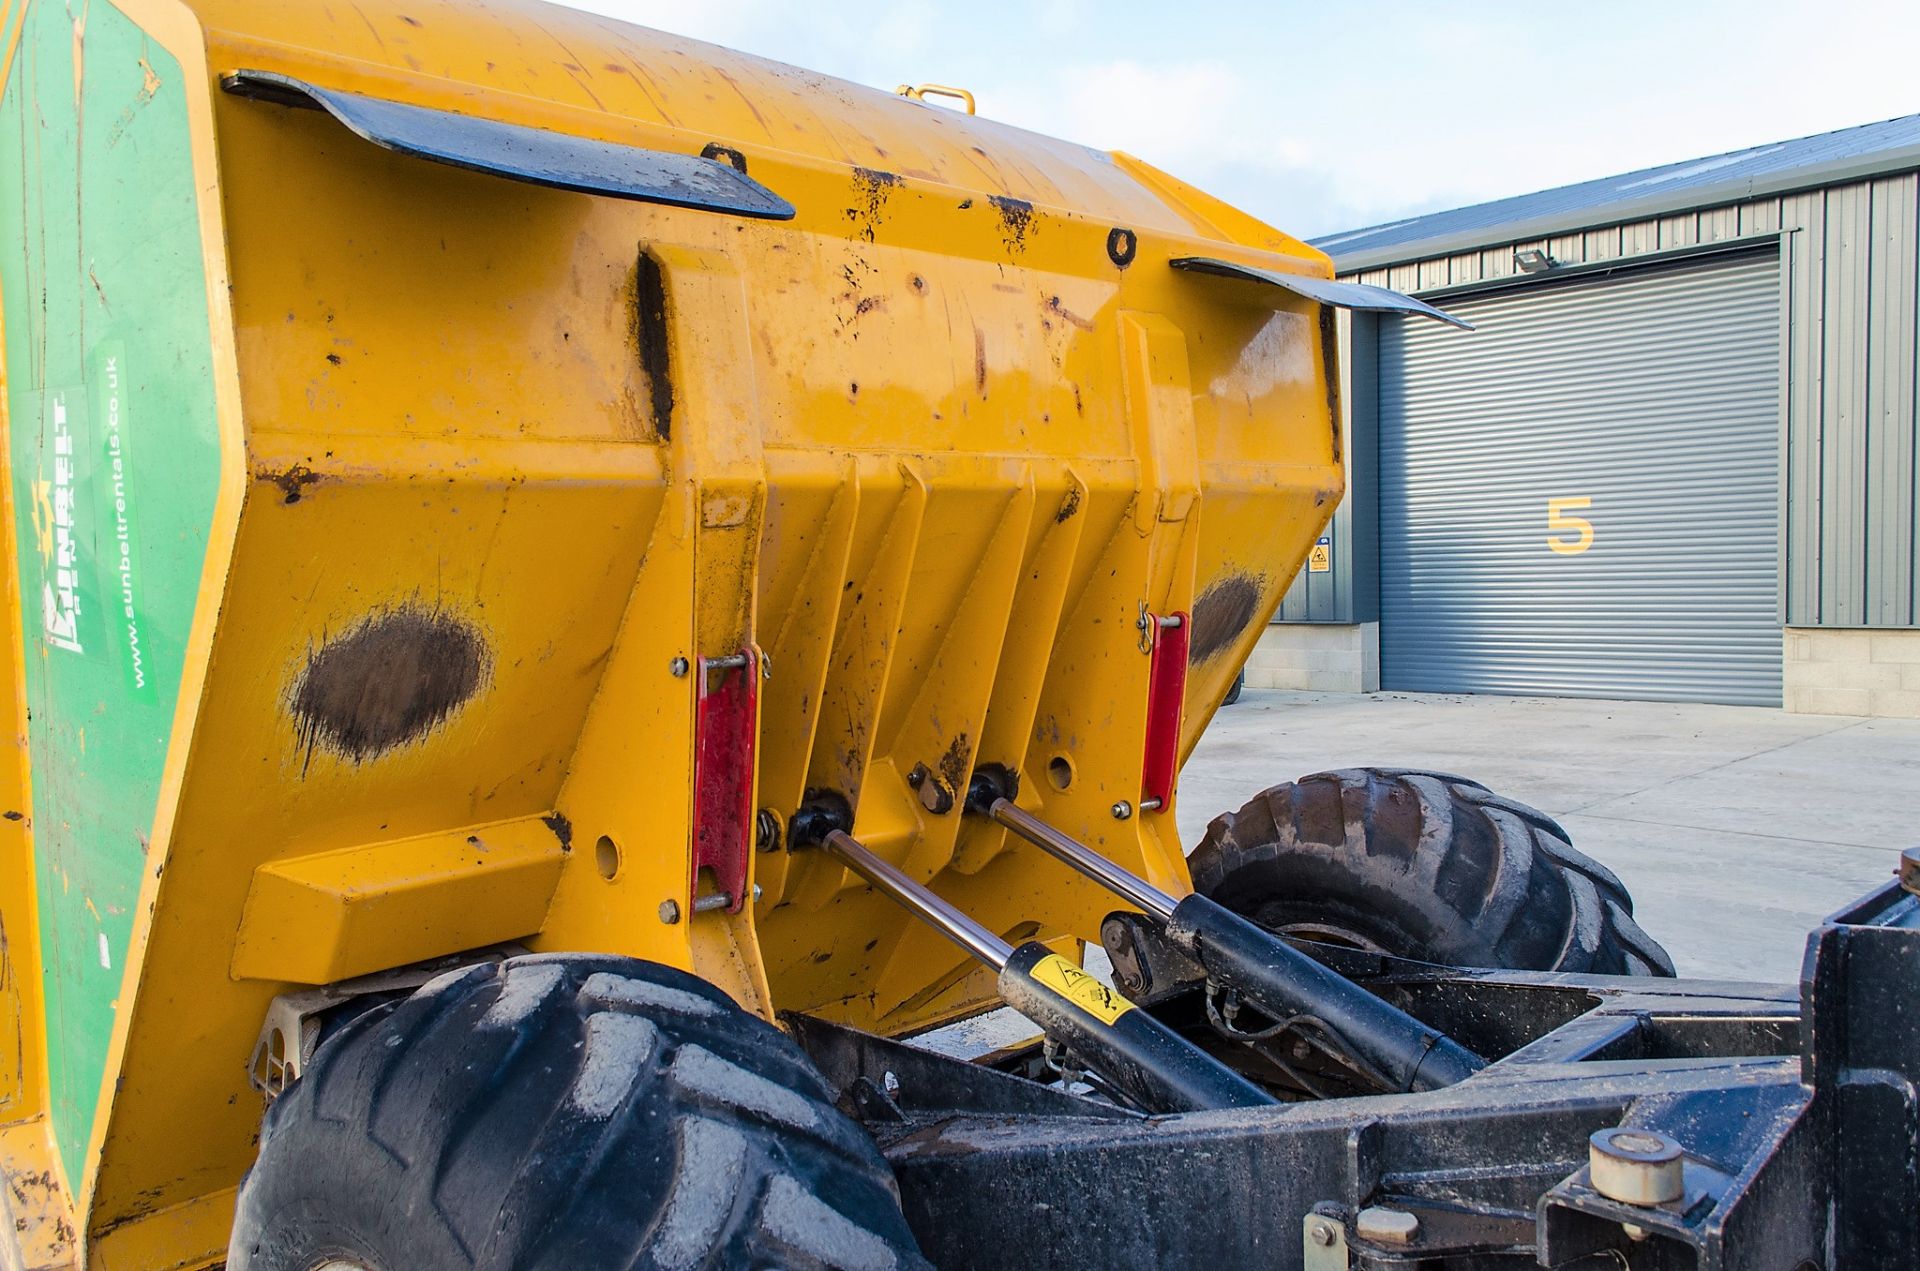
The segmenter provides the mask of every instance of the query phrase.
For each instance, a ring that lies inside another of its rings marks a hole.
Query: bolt
[[[726,910],[732,906],[732,896],[726,892],[708,894],[698,897],[693,903],[693,913],[700,914]],[[755,883],[751,890],[751,899],[757,903],[763,894],[761,887]]]
[[[954,793],[944,780],[923,770],[921,780],[915,784],[920,802],[927,811],[936,815],[943,815],[950,811],[954,804]]]
[[[1114,803],[1111,808],[1112,816],[1118,820],[1130,819],[1134,812],[1132,806],[1126,799]]]
[[[671,675],[676,678],[686,677],[690,669],[690,661],[684,656],[676,656],[671,660],[669,668]]]
[[[659,918],[662,923],[668,925],[678,924],[681,917],[680,908],[676,900],[668,899],[660,904],[658,911]]]
[[[1336,1234],[1331,1224],[1323,1220],[1312,1223],[1309,1228],[1309,1235],[1314,1243],[1323,1247],[1331,1247],[1335,1242]]]

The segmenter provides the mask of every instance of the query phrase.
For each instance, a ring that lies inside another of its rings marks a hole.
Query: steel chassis
[[[1915,1083],[1920,1070],[1920,898],[1896,881],[1832,916],[1809,937],[1800,987],[1448,969],[1322,946],[1301,948],[1494,1063],[1458,1084],[1428,1092],[1289,1102],[1274,1107],[1146,1116],[1005,1071],[1036,1064],[1035,1052],[970,1063],[806,1017],[789,1017],[793,1032],[896,1168],[907,1216],[932,1263],[943,1268],[1029,1266],[1059,1268],[1454,1268],[1847,1269],[1920,1267],[1920,1167]],[[1677,1202],[1636,1207],[1603,1197],[1589,1177],[1589,1135],[1620,1124],[1660,1131],[1684,1147],[1684,1193]],[[1147,1003],[1164,1020],[1193,1018],[1192,982]],[[1920,890],[1920,860],[1912,860],[1908,884]]]

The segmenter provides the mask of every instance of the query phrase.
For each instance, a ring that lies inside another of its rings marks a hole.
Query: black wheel
[[[432,1271],[439,1268],[925,1267],[901,1214],[896,1183],[871,1139],[832,1106],[826,1085],[792,1041],[702,980],[662,966],[617,957],[555,955],[472,966],[441,976],[405,1000],[359,1016],[320,1048],[306,1073],[266,1113],[258,1160],[241,1189],[228,1264],[234,1271],[306,1271],[341,1266],[369,1271]]]
[[[1245,674],[1243,669],[1237,676],[1228,692],[1222,700],[1222,706],[1235,705],[1240,699],[1244,686]]]
[[[1571,847],[1567,833],[1547,815],[1457,776],[1412,770],[1353,769],[1318,774],[1268,789],[1239,810],[1216,818],[1189,860],[1196,890],[1271,930],[1451,966],[1657,976],[1673,976],[1672,959],[1632,918],[1632,900],[1616,875]]]

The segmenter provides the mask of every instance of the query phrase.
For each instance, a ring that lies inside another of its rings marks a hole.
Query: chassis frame
[[[1461,1083],[1435,1091],[1296,1102],[1260,1109],[1145,1116],[1001,1071],[807,1017],[788,1017],[793,1032],[895,1167],[907,1216],[930,1260],[938,1266],[1396,1268],[1620,1267],[1741,1271],[1920,1266],[1920,1167],[1915,1083],[1920,1071],[1920,898],[1894,881],[1833,915],[1810,935],[1799,987],[1452,969],[1320,946],[1314,956],[1495,1062]],[[1596,1191],[1588,1171],[1588,1135],[1618,1124],[1659,1131],[1685,1149],[1683,1196],[1666,1205],[1627,1206]],[[1158,1014],[1178,1015],[1181,991],[1147,1001]]]

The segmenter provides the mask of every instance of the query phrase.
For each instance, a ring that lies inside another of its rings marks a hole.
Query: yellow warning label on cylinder
[[[1060,994],[1074,1004],[1105,1023],[1112,1024],[1123,1014],[1133,1009],[1133,1005],[1111,988],[1061,955],[1052,954],[1035,964],[1030,973],[1035,981]]]

